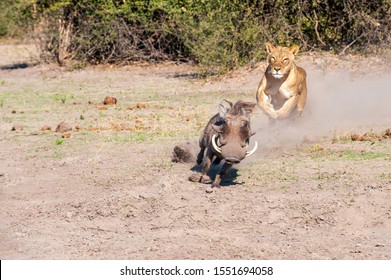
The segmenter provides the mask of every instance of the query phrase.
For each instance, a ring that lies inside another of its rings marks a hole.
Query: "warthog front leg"
[[[200,173],[193,173],[189,178],[189,180],[195,182],[199,182],[207,184],[212,182],[212,180],[207,174],[209,171],[212,163],[213,153],[208,149],[206,158],[205,159],[204,164]]]
[[[233,165],[225,162],[222,167],[221,171],[217,174],[212,184],[212,188],[216,187],[220,188],[221,187],[220,184],[223,177],[225,177],[229,170],[232,166]]]

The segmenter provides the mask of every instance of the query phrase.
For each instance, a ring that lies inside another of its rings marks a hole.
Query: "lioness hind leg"
[[[302,112],[303,111],[306,104],[307,96],[307,89],[305,81],[304,81],[302,90],[298,99],[297,106],[298,115],[301,116]]]
[[[298,99],[297,105],[296,106],[291,115],[290,118],[294,120],[295,119],[299,119],[301,116],[305,106],[306,102],[306,88],[300,95]]]

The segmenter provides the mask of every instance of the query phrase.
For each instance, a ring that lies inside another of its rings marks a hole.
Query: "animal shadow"
[[[238,177],[238,169],[234,167],[231,167],[227,174],[222,180],[220,184],[221,187],[230,187],[245,184],[242,182],[236,182],[236,178]],[[207,175],[211,177],[212,179],[213,180],[221,169],[223,163],[221,163],[216,165],[212,165]],[[199,165],[195,164],[191,169],[191,171],[195,172],[200,173],[202,168],[202,164],[200,165]],[[211,184],[212,183],[208,184],[211,185]]]
[[[0,70],[14,70],[27,68],[32,65],[30,65],[27,63],[12,63],[14,64],[9,64],[0,66]]]

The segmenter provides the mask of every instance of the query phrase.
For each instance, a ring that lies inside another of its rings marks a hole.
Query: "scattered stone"
[[[127,110],[141,109],[145,109],[147,108],[147,104],[143,103],[137,103],[136,105],[128,107]]]
[[[106,96],[103,102],[104,105],[112,105],[117,104],[117,99],[114,97]]]
[[[12,114],[16,114],[16,110],[12,110],[11,112]]]
[[[147,107],[147,105],[143,103],[137,103],[136,106],[137,109],[146,109]]]
[[[65,216],[66,216],[67,219],[69,219],[73,218],[74,214],[73,212],[66,212]]]
[[[56,128],[55,132],[57,132],[62,133],[67,132],[72,130],[72,127],[68,124],[65,122],[61,122],[61,124],[60,122]]]
[[[82,103],[81,100],[74,100],[72,103],[75,105],[80,105]]]
[[[71,137],[71,133],[63,133],[62,132],[61,137],[65,139],[66,138],[70,138]]]
[[[354,141],[371,141],[371,138],[367,135],[352,134],[351,136],[351,140]]]
[[[21,124],[14,124],[11,130],[12,131],[22,131],[24,128],[25,127]]]
[[[384,136],[389,137],[391,137],[391,128],[389,128],[385,131]]]
[[[46,125],[42,127],[41,126],[41,131],[51,131],[51,127]]]

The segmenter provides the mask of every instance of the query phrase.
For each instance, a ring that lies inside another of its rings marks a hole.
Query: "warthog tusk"
[[[220,153],[221,155],[221,148],[217,146],[219,145],[216,144],[216,135],[215,133],[212,137],[212,145],[216,152]]]
[[[246,157],[251,155],[257,150],[258,144],[256,140],[254,146],[254,147],[251,151],[247,151],[246,153]]]

